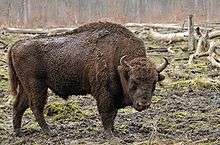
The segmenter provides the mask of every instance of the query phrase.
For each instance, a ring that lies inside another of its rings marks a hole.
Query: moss
[[[213,112],[213,113],[220,114],[220,108],[218,108],[218,109]]]
[[[132,114],[136,112],[136,110],[135,109],[131,107],[126,107],[128,108],[121,109],[118,111],[119,113],[126,114]]]
[[[82,119],[86,116],[87,116],[83,111],[82,113],[81,109],[78,104],[72,101],[70,102],[64,103],[60,103],[56,102],[51,104],[46,107],[46,112],[47,116],[52,118],[53,120],[61,122],[70,121],[77,121]]]
[[[89,126],[86,130],[90,132],[98,132],[99,130],[97,127]]]
[[[182,111],[178,111],[180,112],[176,112],[174,116],[178,118],[184,118],[188,116],[188,112]]]
[[[16,34],[11,34],[9,35],[2,35],[0,38],[0,40],[7,44],[11,45],[20,39],[22,39],[28,36]]]
[[[6,66],[6,61],[5,63],[6,57],[3,53],[1,56],[0,54],[0,89],[3,89],[1,90],[6,91],[8,88],[8,72]]]
[[[216,80],[214,80],[207,78],[195,78],[191,80],[181,80],[174,82],[171,83],[164,87],[168,88],[166,89],[181,90],[186,90],[190,88],[196,90],[204,90],[202,89],[214,90],[218,91],[220,87],[220,82]]]
[[[8,81],[4,80],[0,80],[0,91],[2,88],[3,91],[7,91],[8,87]]]
[[[210,69],[207,63],[207,60],[201,60],[203,61],[199,60],[195,60],[194,63],[188,66],[185,72],[191,74],[191,75],[197,73],[199,75],[204,76],[204,74],[208,74],[210,71]]]
[[[173,128],[173,127],[175,124],[176,123],[169,118],[164,117],[160,117],[158,121],[158,127],[165,129],[169,129]]]
[[[27,143],[25,139],[21,138],[16,138],[16,141],[11,145],[23,145]]]
[[[153,96],[152,99],[152,103],[158,103],[162,100],[162,96]]]
[[[29,121],[28,124],[27,123],[24,127],[24,129],[31,130],[35,130],[39,128],[39,126],[37,122],[31,119],[30,123]]]
[[[119,126],[119,124],[115,127],[121,132],[119,133],[128,134],[129,132],[129,126],[126,124],[120,124]]]

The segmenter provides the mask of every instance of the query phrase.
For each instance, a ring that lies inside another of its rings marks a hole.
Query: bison
[[[8,56],[9,64],[9,71],[11,92],[16,98],[13,107],[13,126],[16,135],[20,135],[22,117],[26,109],[30,107],[39,125],[46,134],[52,134],[45,120],[43,112],[47,99],[47,92],[49,87],[56,95],[66,99],[71,95],[83,95],[90,94],[97,100],[97,106],[106,135],[112,137],[112,133],[114,122],[118,109],[128,106],[133,106],[136,110],[141,111],[149,107],[151,103],[151,98],[157,82],[161,81],[165,78],[161,73],[169,63],[166,58],[164,63],[157,67],[146,55],[146,51],[145,46],[142,40],[138,38],[130,31],[122,25],[108,22],[97,22],[88,24],[68,32],[49,36],[41,36],[17,41],[9,50]]]

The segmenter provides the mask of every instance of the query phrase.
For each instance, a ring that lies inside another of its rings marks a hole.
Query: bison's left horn
[[[130,67],[131,66],[127,63],[126,59],[127,55],[126,55],[122,57],[121,56],[120,63],[121,66],[126,66]]]
[[[161,72],[166,68],[169,63],[167,59],[168,58],[163,57],[164,61],[165,59],[164,63],[157,67],[157,71],[160,72]]]

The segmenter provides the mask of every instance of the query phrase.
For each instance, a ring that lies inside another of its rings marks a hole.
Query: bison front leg
[[[113,133],[114,127],[114,121],[117,114],[117,111],[119,110],[115,109],[111,104],[110,106],[106,104],[108,103],[106,102],[103,104],[98,105],[98,110],[101,117],[102,124],[104,128],[104,133],[107,138],[112,138],[114,137]]]

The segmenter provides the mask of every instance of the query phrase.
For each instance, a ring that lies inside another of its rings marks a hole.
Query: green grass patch
[[[162,96],[156,96],[156,95],[152,97],[152,103],[158,103],[162,100]]]
[[[190,88],[194,90],[201,90],[205,89],[219,91],[220,87],[220,82],[217,80],[215,80],[207,78],[193,78],[195,79],[187,80],[181,80],[174,82],[172,82],[166,85],[165,88],[169,89],[178,90],[186,90]]]
[[[8,81],[6,80],[0,80],[0,89],[4,90],[2,91],[7,91],[8,89]]]
[[[136,112],[137,112],[134,108],[130,107],[125,107],[127,108],[121,109],[117,112],[124,114],[132,114]]]
[[[175,113],[175,117],[180,118],[184,118],[188,116],[188,112],[184,111],[179,111]]]
[[[82,112],[80,107],[79,106],[76,102],[70,101],[72,102],[62,103],[56,102],[51,104],[47,106],[45,112],[46,110],[46,115],[54,120],[59,122],[72,121],[77,121],[82,119],[86,116],[88,116],[83,112]]]

